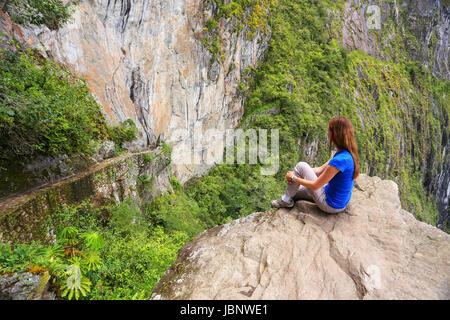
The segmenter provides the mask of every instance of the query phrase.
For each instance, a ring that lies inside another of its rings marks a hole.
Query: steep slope
[[[409,0],[377,1],[358,0],[354,1],[345,1],[344,10],[336,14],[337,18],[340,22],[339,36],[341,36],[342,45],[351,50],[361,50],[375,57],[396,62],[403,60],[412,60],[419,61],[422,65],[430,68],[434,76],[443,79],[450,79],[448,34],[449,30],[450,16],[448,1],[415,1]]]
[[[449,227],[448,205],[450,187],[448,123],[449,53],[448,48],[449,12],[447,1],[377,1],[373,0],[275,1],[262,0],[242,1],[217,0],[161,1],[80,1],[70,23],[57,30],[51,30],[46,27],[22,28],[2,23],[9,30],[53,59],[63,63],[85,78],[97,100],[103,105],[106,116],[112,123],[132,118],[140,129],[140,138],[127,146],[134,150],[154,145],[160,136],[173,148],[173,166],[182,184],[193,177],[205,174],[211,166],[205,159],[211,152],[222,153],[222,146],[196,133],[213,128],[225,135],[225,130],[237,127],[279,128],[282,135],[281,172],[300,159],[323,164],[329,156],[324,128],[328,120],[338,114],[349,116],[357,130],[362,172],[395,180],[400,188],[402,205],[420,219],[443,228]],[[373,17],[368,10],[371,5],[380,9],[380,29],[369,29],[368,24]],[[247,88],[248,75],[254,76],[254,84]],[[201,164],[185,164],[193,159],[199,159]]]
[[[360,50],[375,58],[406,67],[410,76],[409,83],[400,83],[403,88],[409,87],[409,92],[414,94],[392,92],[389,87],[396,87],[391,77],[402,78],[398,71],[386,77],[375,75],[366,64],[358,63],[357,71],[348,77],[345,85],[346,89],[356,91],[355,103],[367,105],[363,109],[376,111],[383,102],[378,101],[387,83],[389,94],[394,94],[394,100],[388,97],[390,105],[398,109],[408,109],[410,114],[400,120],[410,133],[397,133],[397,139],[403,149],[400,154],[411,154],[413,174],[418,176],[427,193],[434,196],[439,214],[436,223],[439,227],[449,226],[449,216],[448,205],[450,197],[450,163],[449,156],[450,142],[448,138],[448,113],[450,104],[448,100],[448,82],[450,78],[449,59],[450,54],[449,47],[450,10],[448,1],[412,1],[408,0],[382,1],[345,1],[344,10],[334,13],[338,26],[336,36],[343,46],[351,50]],[[378,167],[379,157],[373,155],[373,160],[368,160],[369,173],[385,176]],[[386,171],[396,172],[393,153],[387,159]],[[377,13],[379,17],[378,28],[369,29],[371,21]],[[428,133],[432,130],[430,123],[440,121],[434,133]],[[395,143],[389,141],[394,151],[399,149]],[[426,142],[417,143],[418,137],[424,137]],[[413,189],[411,180],[406,188]],[[433,77],[444,81],[440,85]],[[438,111],[440,105],[444,107],[442,112]],[[371,6],[379,11],[368,10]],[[385,67],[378,63],[377,69]],[[360,86],[351,84],[356,80]],[[432,116],[435,120],[425,120]],[[384,126],[390,121],[384,120]],[[416,137],[412,132],[420,133]],[[415,64],[422,66],[422,71]],[[402,185],[401,178],[397,181]],[[404,206],[408,202],[403,200]]]
[[[305,161],[315,166],[321,165],[328,160],[330,155],[326,129],[329,120],[339,114],[351,119],[355,129],[362,172],[395,181],[399,187],[402,206],[421,220],[448,230],[449,175],[448,164],[449,101],[448,60],[448,2],[432,1],[299,1],[281,0],[272,17],[272,36],[264,62],[255,72],[248,93],[241,128],[278,128],[280,132],[280,177],[298,161]],[[369,21],[374,15],[368,11],[370,6],[380,8],[380,28],[368,28]]]
[[[297,201],[294,208],[257,212],[246,217],[209,230],[199,235],[180,250],[178,258],[170,269],[165,273],[152,294],[152,299],[450,299],[450,236],[436,228],[416,220],[411,214],[400,207],[397,185],[392,181],[362,174],[356,181],[349,209],[345,213],[334,215],[326,214],[319,210],[316,205],[304,200]]]

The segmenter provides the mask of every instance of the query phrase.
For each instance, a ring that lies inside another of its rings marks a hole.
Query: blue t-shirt
[[[353,187],[353,183],[354,163],[353,158],[348,150],[344,149],[336,153],[332,159],[327,163],[340,170],[329,182],[325,187],[326,198],[326,202],[332,207],[338,209],[344,208],[350,200],[352,192]]]

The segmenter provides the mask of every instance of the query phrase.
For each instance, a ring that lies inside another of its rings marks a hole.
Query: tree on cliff
[[[33,24],[36,25],[45,25],[52,30],[58,29],[62,25],[68,21],[72,13],[73,4],[77,4],[77,2],[67,1],[67,4],[63,4],[61,0],[0,0],[0,9],[8,13],[13,21],[18,24],[25,25]]]

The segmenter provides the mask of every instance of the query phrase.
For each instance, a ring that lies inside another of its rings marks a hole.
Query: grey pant
[[[305,199],[313,201],[317,204],[320,209],[328,213],[336,213],[344,211],[346,207],[340,209],[336,209],[328,205],[326,201],[326,195],[325,190],[323,185],[320,189],[313,190],[311,189],[294,182],[289,184],[285,193],[294,200]],[[307,180],[314,181],[318,178],[310,166],[305,162],[300,162],[295,165],[294,171],[296,176]]]

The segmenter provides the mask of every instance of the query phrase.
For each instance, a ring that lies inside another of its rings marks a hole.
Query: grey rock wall
[[[55,300],[55,294],[48,290],[48,274],[44,275],[35,274],[28,272],[21,272],[23,273],[4,274],[0,276],[0,300]]]

